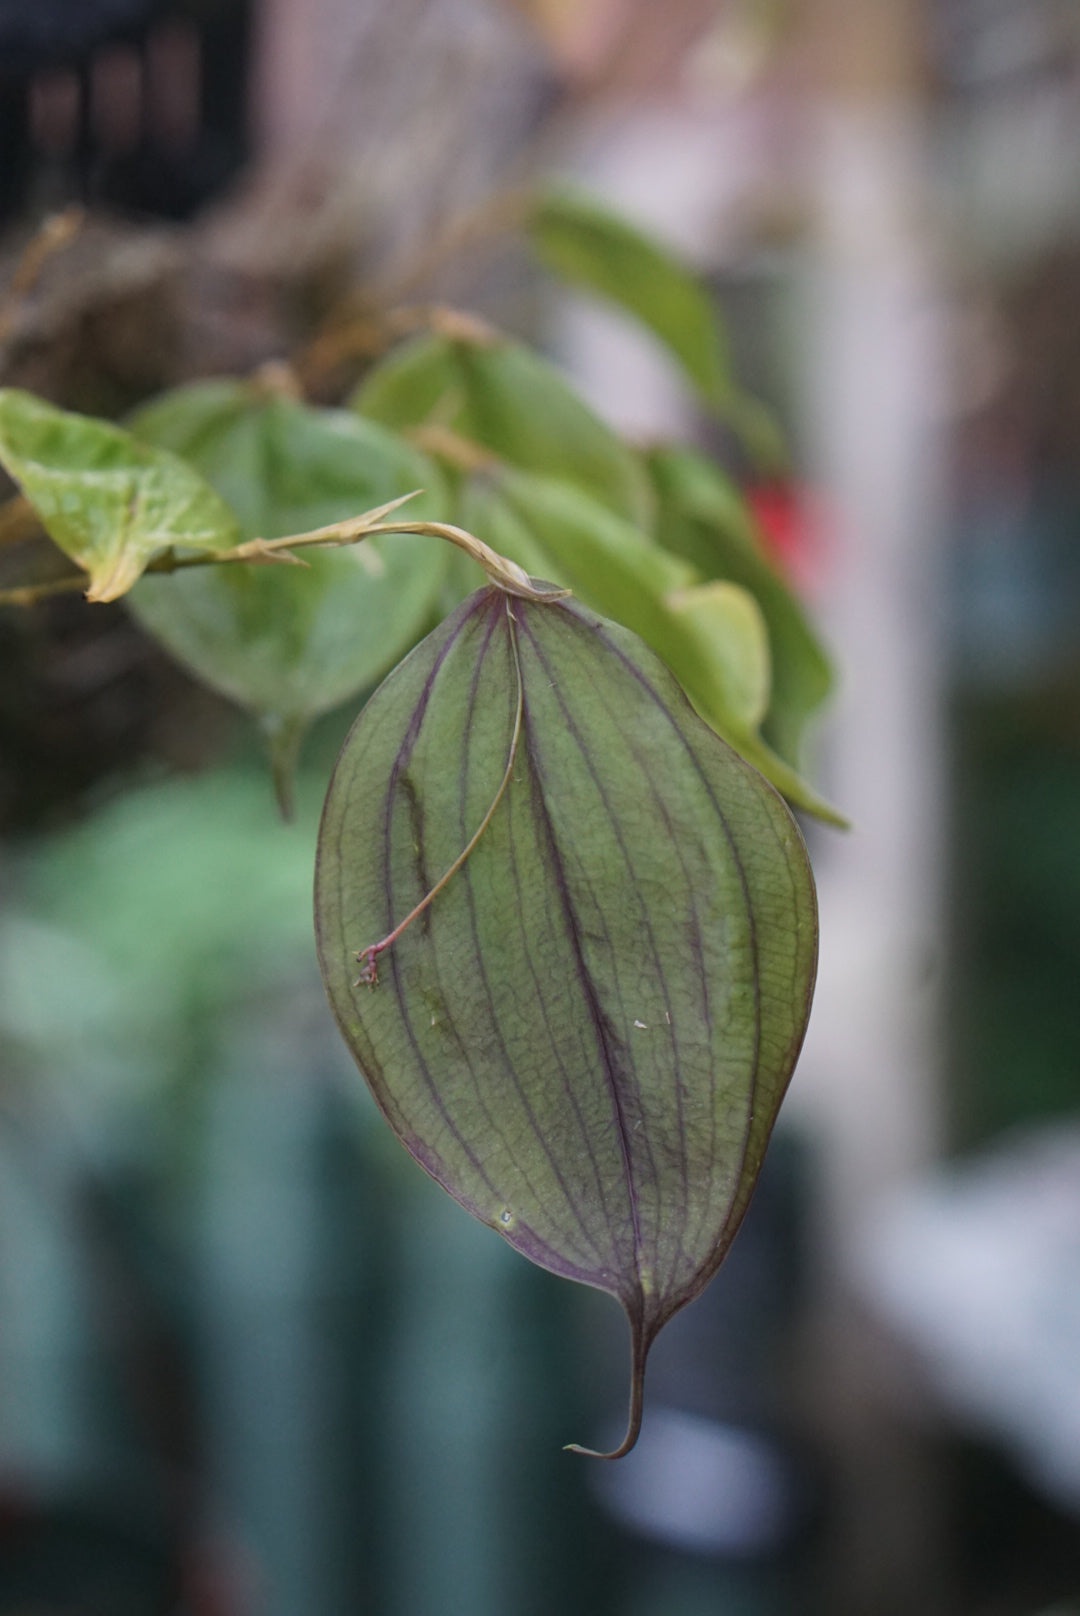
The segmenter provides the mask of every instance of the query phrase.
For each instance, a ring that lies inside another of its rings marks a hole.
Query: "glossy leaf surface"
[[[61,410],[15,388],[0,391],[0,462],[21,488],[52,540],[89,575],[88,599],[96,601],[114,600],[130,589],[153,557],[170,548],[190,552],[227,549],[240,540],[235,516],[200,475],[176,456],[137,441],[131,434],[109,423]]]
[[[448,558],[447,547],[429,539],[398,534],[346,549],[304,552],[308,565],[236,565],[144,580],[130,598],[133,612],[169,650],[210,685],[257,713],[282,750],[294,746],[307,720],[375,681],[408,649],[425,625],[439,593]],[[212,382],[178,390],[143,410],[132,423],[136,433],[185,455],[237,511],[244,537],[275,538],[333,523],[419,487],[430,491],[409,507],[419,517],[435,514],[440,476],[427,458],[386,430],[346,412],[318,410],[232,382]]]
[[[816,911],[812,879],[798,830],[778,795],[695,715],[671,676],[637,636],[575,604],[512,603],[491,588],[472,596],[392,673],[365,708],[345,744],[328,793],[318,848],[316,915],[321,968],[340,1028],[388,1121],[411,1153],[467,1209],[539,1265],[615,1295],[630,1318],[633,1351],[631,1414],[624,1452],[637,1436],[646,1353],[660,1328],[715,1273],[745,1210],[806,1026],[816,962]],[[490,808],[512,752],[512,778],[473,854],[380,959],[378,986],[357,985],[357,956],[400,922],[453,863]],[[520,689],[520,736],[513,748]]]
[[[828,698],[834,683],[831,664],[799,600],[763,547],[754,518],[738,490],[717,465],[696,451],[672,447],[654,451],[649,460],[659,495],[658,537],[663,545],[691,562],[705,578],[730,580],[748,590],[758,602],[768,628],[772,663],[772,686],[764,722],[765,735],[786,764],[798,768],[806,724]]]

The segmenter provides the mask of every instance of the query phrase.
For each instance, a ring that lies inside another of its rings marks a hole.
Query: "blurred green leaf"
[[[771,677],[768,632],[755,598],[739,585],[725,582],[709,582],[668,595],[665,603],[675,615],[685,640],[701,639],[701,655],[724,663],[724,674],[718,681],[724,691],[724,706],[734,733],[750,735],[757,731],[769,703]]]
[[[554,274],[621,306],[648,327],[670,350],[702,396],[712,404],[723,404],[733,388],[727,347],[712,297],[699,280],[669,250],[585,193],[561,187],[539,198],[530,222],[531,235],[541,261]]]
[[[773,469],[786,464],[786,449],[769,408],[740,389],[733,374],[726,340],[715,298],[699,278],[664,245],[581,190],[561,186],[538,198],[528,226],[540,261],[558,277],[620,307],[641,322],[666,346],[706,405],[736,433],[756,462]]]
[[[134,614],[175,656],[213,687],[255,712],[263,723],[283,786],[287,784],[300,738],[310,719],[374,682],[408,650],[428,622],[444,579],[448,547],[428,538],[397,534],[339,550],[304,552],[310,566],[231,565],[145,579],[130,599]],[[140,411],[131,425],[138,436],[170,446],[189,459],[233,506],[245,537],[275,538],[331,524],[419,487],[428,491],[408,508],[420,518],[441,515],[440,476],[429,459],[384,428],[346,412],[315,409],[241,383],[215,382],[180,389]]]
[[[400,343],[368,371],[349,399],[349,408],[359,414],[395,430],[419,426],[434,420],[461,431],[467,430],[462,420],[465,407],[463,381],[457,369],[453,344],[441,335],[425,333]]]
[[[772,689],[762,728],[773,749],[792,767],[798,768],[806,722],[819,710],[834,686],[832,666],[799,600],[763,548],[755,519],[735,484],[710,459],[693,450],[671,447],[656,450],[648,458],[659,496],[658,539],[667,548],[691,562],[704,578],[729,580],[752,593],[768,626],[772,665]]]
[[[310,957],[310,897],[313,854],[323,782],[311,777],[301,781],[299,821],[285,833],[260,776],[248,771],[217,770],[117,795],[81,823],[56,836],[39,840],[19,865],[19,903],[7,905],[0,926],[0,1037],[46,1059],[49,1071],[66,1074],[85,1096],[88,1084],[105,1083],[144,1098],[194,1059],[205,1070],[207,1028],[212,1017],[239,1001],[281,991],[282,983],[305,980]]]
[[[579,486],[617,514],[646,526],[652,521],[654,497],[647,475],[629,447],[596,415],[559,369],[523,344],[492,332],[472,339],[431,336],[410,340],[371,371],[351,398],[352,409],[398,428],[418,427],[436,420],[514,467],[557,477]]]
[[[470,434],[511,466],[574,484],[624,519],[648,528],[653,518],[654,495],[637,457],[582,399],[561,371],[522,343],[501,339],[487,344],[457,344],[457,361],[464,377]]]
[[[240,539],[235,517],[201,475],[176,456],[135,440],[130,433],[110,423],[64,411],[18,389],[0,389],[0,462],[21,487],[53,541],[89,575],[88,600],[110,602],[128,591],[154,556],[172,547],[184,553],[228,549]]]
[[[445,616],[478,588],[488,581],[480,565],[468,555],[455,548],[450,553],[445,577],[438,601],[436,614],[440,619]]]
[[[615,515],[579,489],[555,478],[508,470],[492,486],[547,559],[552,581],[571,589],[580,599],[649,637],[640,623],[659,608],[668,593],[693,586],[698,580],[696,569],[661,548],[639,529]]]
[[[461,491],[460,516],[462,525],[504,556],[520,565],[531,577],[544,579],[563,587],[581,589],[581,579],[591,573],[589,553],[575,554],[571,535],[564,546],[556,533],[554,544],[534,525],[528,507],[528,497],[535,484],[544,492],[546,480],[523,474],[500,470],[494,473],[481,473],[466,480]],[[587,521],[598,514],[602,530],[609,522],[618,524],[616,532],[621,539],[623,525],[601,506],[568,485],[556,484],[556,491],[564,491],[576,510],[577,499],[585,500]],[[524,494],[526,506],[522,511],[511,493]],[[639,539],[636,530],[631,529],[633,543]]]

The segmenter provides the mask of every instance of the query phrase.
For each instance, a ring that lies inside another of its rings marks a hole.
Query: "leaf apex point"
[[[612,1451],[606,1452],[575,1443],[564,1444],[562,1451],[573,1453],[579,1456],[607,1461],[615,1461],[628,1455],[636,1444],[639,1432],[639,1427],[630,1430],[622,1443]]]

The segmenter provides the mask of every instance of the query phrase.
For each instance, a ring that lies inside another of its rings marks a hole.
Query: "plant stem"
[[[292,368],[304,386],[311,389],[340,365],[354,359],[375,359],[403,338],[424,331],[455,340],[485,346],[498,339],[499,333],[476,315],[442,304],[399,305],[382,313],[363,311],[323,331],[292,361]]]
[[[533,583],[519,565],[500,555],[470,532],[448,523],[421,520],[389,522],[381,520],[414,496],[417,490],[356,517],[303,533],[267,540],[258,537],[226,551],[207,551],[188,556],[178,556],[170,549],[147,564],[145,574],[168,574],[198,566],[246,563],[306,564],[293,552],[307,547],[344,547],[377,535],[412,534],[442,538],[464,551],[484,569],[492,583],[509,595],[542,603],[566,598],[571,591]],[[85,587],[85,575],[78,574],[45,583],[0,590],[0,605],[30,605],[45,597]]]
[[[0,590],[0,606],[6,605],[24,607],[28,607],[53,596],[83,590],[87,587],[88,580],[85,574],[79,573],[35,584],[23,585]]]
[[[21,495],[17,495],[0,505],[0,547],[24,542],[41,532],[40,522],[30,503]]]

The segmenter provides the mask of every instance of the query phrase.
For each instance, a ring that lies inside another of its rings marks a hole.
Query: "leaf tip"
[[[629,1430],[622,1443],[614,1450],[605,1452],[574,1443],[564,1444],[563,1451],[590,1458],[612,1461],[625,1457],[636,1444],[640,1430],[640,1417],[637,1426]]]
[[[379,522],[398,510],[407,503],[422,495],[426,491],[422,487],[414,489],[378,506],[366,511],[357,519],[358,523],[366,525]]]
[[[292,823],[296,816],[295,793],[295,780],[301,745],[307,728],[306,719],[296,715],[279,719],[270,715],[263,718],[260,725],[266,738],[275,795],[281,817],[285,823]]]
[[[90,569],[85,598],[90,603],[108,603],[118,599],[128,592],[141,577],[145,567],[145,559],[128,549],[122,549],[104,564]]]

